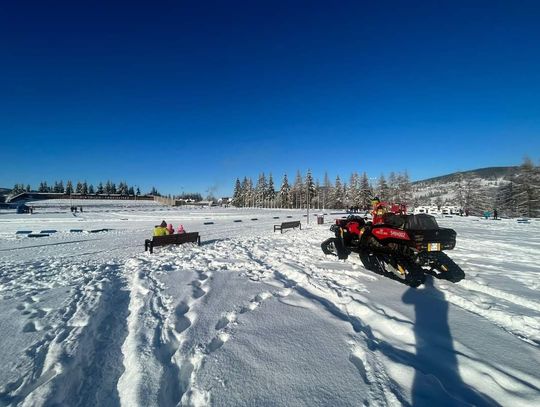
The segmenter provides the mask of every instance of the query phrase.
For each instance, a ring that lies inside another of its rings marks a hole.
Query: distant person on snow
[[[493,212],[493,219],[496,220],[498,219],[498,214],[497,209],[494,209]]]
[[[172,224],[168,224],[167,229],[168,234],[174,234],[174,229]]]
[[[169,234],[167,228],[167,223],[164,221],[162,221],[160,225],[155,226],[153,234],[153,236],[165,236]]]
[[[180,224],[177,231],[179,233],[177,234],[182,234],[186,233],[186,232],[183,227],[184,226]]]

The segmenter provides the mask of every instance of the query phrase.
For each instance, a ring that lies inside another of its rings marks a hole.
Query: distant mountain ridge
[[[416,181],[412,182],[413,185],[423,184],[455,182],[461,177],[465,179],[470,178],[480,178],[488,180],[506,179],[513,176],[519,172],[519,166],[509,166],[505,167],[490,167],[475,169],[474,170],[460,171],[449,174]]]

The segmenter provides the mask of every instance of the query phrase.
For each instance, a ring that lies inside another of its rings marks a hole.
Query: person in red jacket
[[[381,202],[379,198],[375,197],[372,201],[372,209],[373,207],[372,214],[372,223],[375,224],[379,224],[384,223],[384,214],[385,214],[389,211],[388,208],[388,204],[384,202]]]

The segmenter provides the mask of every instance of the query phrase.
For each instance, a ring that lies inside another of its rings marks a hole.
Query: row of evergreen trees
[[[338,175],[333,184],[326,173],[322,183],[313,177],[309,169],[304,177],[298,170],[292,185],[286,173],[283,177],[279,189],[275,188],[272,173],[267,178],[264,172],[260,174],[255,185],[250,177],[236,180],[231,204],[241,207],[305,208],[308,204],[312,207],[341,209],[348,207],[368,208],[372,199],[376,195],[382,200],[410,204],[412,199],[412,188],[407,172],[401,173],[390,173],[387,180],[382,174],[373,186],[365,172],[360,175],[355,172],[350,175],[348,182],[344,182]]]
[[[516,173],[499,181],[490,188],[486,186],[486,180],[459,174],[456,182],[452,183],[450,189],[442,191],[438,187],[418,190],[418,186],[412,185],[407,172],[399,173],[392,172],[386,178],[383,174],[376,179],[369,178],[365,172],[360,175],[356,172],[352,173],[346,183],[338,175],[333,184],[326,173],[322,183],[315,179],[309,169],[304,177],[298,170],[292,185],[286,173],[283,177],[280,187],[276,188],[271,173],[267,178],[264,172],[260,174],[256,183],[249,177],[236,180],[232,201],[233,206],[245,207],[305,208],[309,202],[310,207],[340,209],[350,207],[368,208],[372,197],[377,196],[382,200],[397,203],[404,203],[410,208],[422,205],[455,205],[474,214],[480,214],[485,210],[497,209],[499,214],[506,216],[540,217],[540,166],[536,166],[530,159],[526,158]]]
[[[94,195],[96,194],[130,196],[140,196],[142,191],[137,187],[130,186],[125,182],[120,182],[118,185],[108,180],[105,184],[101,182],[95,187],[85,181],[78,181],[74,188],[72,181],[68,180],[64,186],[63,181],[55,181],[53,185],[49,186],[46,181],[40,182],[37,192],[48,193],[62,193],[68,195],[74,194],[87,195]],[[32,192],[31,185],[15,184],[11,192],[12,196],[24,192]],[[159,196],[161,195],[154,186],[152,188],[148,195]]]

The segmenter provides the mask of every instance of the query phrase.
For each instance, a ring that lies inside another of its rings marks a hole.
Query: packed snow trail
[[[41,293],[46,289],[37,289],[26,294],[23,307],[18,307],[25,313],[31,309],[29,319],[23,330],[30,331],[42,330],[47,333],[41,339],[27,348],[24,357],[15,368],[15,372],[23,372],[20,376],[14,378],[0,395],[0,401],[5,404],[19,404],[25,406],[52,405],[101,405],[110,403],[117,399],[116,383],[122,372],[120,347],[126,335],[125,324],[129,294],[125,289],[122,273],[116,264],[95,265],[77,265],[74,279],[66,301],[55,311],[48,309],[40,311],[39,305]],[[48,324],[40,323],[40,319],[46,320]]]

